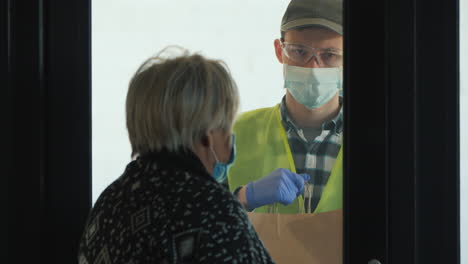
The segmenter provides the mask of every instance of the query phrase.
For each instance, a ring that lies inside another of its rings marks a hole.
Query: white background
[[[131,151],[125,124],[125,101],[129,80],[142,62],[168,45],[178,45],[211,58],[221,59],[226,62],[240,90],[241,102],[241,111],[270,106],[279,103],[284,92],[282,85],[282,67],[274,55],[273,40],[280,37],[280,21],[289,1],[281,0],[242,0],[242,4],[235,0],[206,0],[200,1],[186,0],[96,0],[92,2],[92,119],[92,146],[93,204],[106,186],[120,176],[130,159]]]
[[[228,65],[239,87],[241,95],[241,111],[275,105],[283,95],[281,66],[276,60],[273,47],[273,40],[279,37],[279,27],[282,15],[289,1],[281,0],[243,0],[242,4],[234,0],[206,0],[202,1],[184,0],[94,0],[92,4],[92,42],[93,124],[93,203],[102,190],[122,173],[125,166],[130,160],[130,147],[125,126],[125,98],[129,80],[137,68],[145,59],[159,51],[167,45],[176,44],[209,57],[223,59]],[[468,232],[468,140],[466,136],[468,132],[468,80],[465,76],[468,72],[468,52],[463,48],[468,46],[468,0],[460,0],[460,65],[461,71],[460,102],[461,198],[461,240],[462,264],[468,263]]]

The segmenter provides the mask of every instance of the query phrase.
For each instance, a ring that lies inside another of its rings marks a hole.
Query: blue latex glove
[[[305,182],[310,180],[310,176],[307,174],[297,174],[285,169],[281,168],[275,170],[270,174],[254,182],[249,183],[246,188],[246,195],[247,205],[250,210],[252,210],[261,206],[278,202],[284,205],[291,204],[295,199],[298,196],[303,192]]]

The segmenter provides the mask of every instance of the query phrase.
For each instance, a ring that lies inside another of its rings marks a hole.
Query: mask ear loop
[[[210,149],[215,158],[216,162],[220,162],[219,161],[216,154],[213,149],[211,145],[210,148]]]
[[[210,149],[215,158],[216,162],[220,163],[218,162],[220,162],[212,146],[210,146]],[[235,144],[235,138],[233,134],[231,137],[231,140],[232,144]],[[233,158],[234,152],[234,148],[231,153],[231,159]]]

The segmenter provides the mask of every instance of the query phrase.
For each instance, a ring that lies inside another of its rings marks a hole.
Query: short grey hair
[[[126,102],[126,122],[132,149],[132,156],[140,155],[165,149],[175,152],[190,149],[207,134],[208,130],[218,128],[230,132],[239,107],[239,96],[237,87],[225,63],[220,60],[208,59],[198,54],[191,54],[186,50],[179,47],[171,46],[145,61],[138,69],[130,82]],[[181,51],[182,55],[178,56],[164,57],[163,54],[174,50]]]

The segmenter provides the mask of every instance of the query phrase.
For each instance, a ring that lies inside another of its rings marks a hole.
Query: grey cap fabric
[[[281,23],[281,31],[285,31],[296,28],[312,25],[317,25],[325,27],[341,35],[343,34],[342,23],[342,8],[343,0],[291,0],[291,1],[286,10]]]

